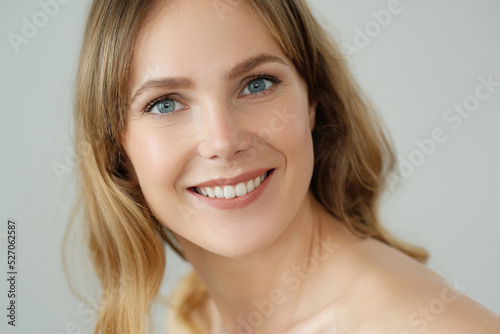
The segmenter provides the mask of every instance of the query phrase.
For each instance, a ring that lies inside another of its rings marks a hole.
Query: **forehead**
[[[240,0],[225,1],[219,0],[177,0],[163,2],[153,9],[144,26],[140,31],[135,45],[131,76],[132,82],[147,80],[159,75],[196,77],[210,70],[226,71],[232,65],[246,58],[265,52],[286,58],[278,42],[271,34],[259,15],[246,1]]]

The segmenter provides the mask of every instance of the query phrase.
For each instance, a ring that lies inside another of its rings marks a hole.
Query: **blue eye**
[[[180,103],[176,101],[171,98],[166,97],[151,103],[149,108],[145,111],[150,112],[156,114],[168,114],[183,108],[184,106]]]
[[[241,94],[243,95],[256,94],[260,93],[267,90],[268,89],[274,84],[273,82],[267,79],[261,78],[256,78],[249,82]]]

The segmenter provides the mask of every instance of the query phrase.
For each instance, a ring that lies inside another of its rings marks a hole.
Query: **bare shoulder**
[[[171,309],[168,309],[167,314],[166,321],[166,325],[167,333],[184,334],[192,334],[192,333],[177,317],[177,315],[175,311]]]
[[[174,306],[168,308],[166,320],[166,325],[167,333],[182,334],[187,334],[208,333],[212,332],[211,328],[212,328],[213,307],[211,300],[207,298],[195,309],[192,312],[191,319],[195,328],[188,326],[178,315],[177,311]]]
[[[466,296],[439,275],[397,250],[373,239],[367,239],[352,245],[351,258],[356,267],[356,278],[349,293],[345,295],[341,312],[345,313],[343,319],[351,319],[340,323],[342,328],[341,332],[350,333],[390,333],[403,334],[424,333],[435,334],[450,333],[467,334],[471,333],[496,334],[500,333],[500,317]]]

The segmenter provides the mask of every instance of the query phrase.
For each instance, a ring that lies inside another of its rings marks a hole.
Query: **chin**
[[[190,242],[207,251],[220,256],[237,259],[248,257],[263,251],[275,242],[287,227],[284,223],[276,223],[280,220],[273,220],[269,219],[259,219],[258,222],[241,221],[228,227],[227,225],[220,228],[214,228],[203,233],[202,238],[192,238]]]

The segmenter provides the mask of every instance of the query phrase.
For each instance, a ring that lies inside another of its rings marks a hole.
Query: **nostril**
[[[240,134],[236,134],[235,136],[229,137],[211,137],[206,138],[199,144],[198,149],[199,154],[203,157],[207,159],[215,159],[220,158],[227,161],[230,161],[240,157],[248,151],[251,147],[251,140],[245,138]]]

